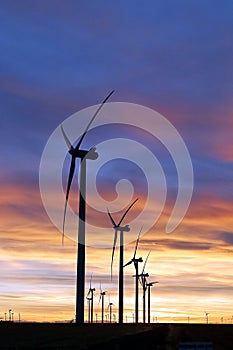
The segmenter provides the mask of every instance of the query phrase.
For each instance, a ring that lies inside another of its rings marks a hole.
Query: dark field
[[[84,349],[135,349],[179,350],[179,342],[190,342],[194,341],[205,342],[212,342],[214,350],[229,350],[233,349],[233,325],[178,324],[160,324],[144,325],[126,324],[122,325],[116,324],[87,324],[80,326],[73,324],[33,323],[20,323],[0,322],[0,349]]]

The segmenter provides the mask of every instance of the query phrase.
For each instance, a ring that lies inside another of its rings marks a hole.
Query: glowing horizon
[[[147,270],[151,276],[149,280],[158,280],[159,284],[152,288],[151,317],[161,322],[169,322],[178,320],[184,322],[190,317],[190,322],[204,320],[204,310],[210,313],[209,321],[218,322],[222,316],[230,321],[231,317],[230,307],[233,299],[231,282],[232,274],[230,269],[232,248],[229,247],[227,234],[221,234],[224,228],[225,222],[232,224],[231,211],[227,202],[218,202],[209,198],[208,209],[209,217],[213,217],[213,224],[209,224],[205,217],[198,217],[200,206],[193,200],[185,218],[173,234],[165,234],[164,229],[170,210],[167,206],[157,225],[141,238],[138,249],[138,256],[145,258],[148,251],[152,250],[147,266]],[[16,230],[14,223],[10,223],[10,218],[4,217],[8,228],[5,232],[1,231],[1,241],[6,243],[1,247],[2,265],[2,277],[3,281],[1,289],[2,310],[6,313],[11,308],[17,316],[20,311],[21,321],[61,321],[74,319],[76,268],[76,243],[66,238],[64,248],[61,244],[61,233],[56,230],[44,213],[44,226],[40,224],[41,216],[33,223],[28,219],[19,217],[20,222]],[[111,300],[114,304],[114,314],[117,314],[117,296],[118,248],[114,259],[113,281],[110,280],[110,271],[111,249],[101,249],[86,247],[86,294],[89,287],[89,277],[93,273],[92,285],[97,289],[94,307],[100,318],[101,311],[98,302],[100,281],[104,290],[108,290],[111,295]],[[125,315],[128,315],[128,322],[134,311],[134,289],[133,266],[128,266],[125,270]],[[125,263],[132,257],[135,241],[125,246]],[[30,191],[32,201],[38,200],[38,213],[43,212],[38,193]],[[21,192],[18,188],[19,197],[23,198],[25,194],[25,188]],[[220,209],[226,207],[227,211],[219,209],[219,217],[216,217],[216,206]],[[140,301],[140,320],[142,312],[142,305]],[[113,238],[113,231],[110,225],[109,230]],[[108,303],[108,297],[106,297],[106,308]]]

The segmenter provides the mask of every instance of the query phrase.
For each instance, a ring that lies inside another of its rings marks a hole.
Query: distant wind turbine
[[[160,283],[157,281],[152,282],[146,283],[146,287],[148,288],[148,323],[150,323],[150,311],[151,295],[151,287],[155,284]]]
[[[123,264],[124,257],[124,232],[128,232],[131,230],[130,229],[129,225],[124,226],[120,226],[129,211],[136,202],[138,199],[137,197],[131,204],[121,217],[121,218],[117,225],[108,209],[108,215],[113,225],[114,231],[115,231],[111,263],[111,279],[112,277],[112,270],[114,255],[117,239],[118,232],[120,232],[120,247],[119,268],[119,283],[118,281],[119,287],[119,302],[118,306],[119,312],[119,323],[123,323],[123,305],[124,283],[123,267],[124,263]]]
[[[208,315],[210,314],[205,311],[206,323],[207,325],[208,323]]]
[[[89,322],[93,323],[93,304],[94,294],[95,288],[92,288],[92,275],[91,275],[89,288],[88,293],[86,297],[86,298],[88,301],[88,316]]]
[[[108,305],[109,311],[109,321],[111,324],[112,320],[112,306],[115,305],[111,302],[110,293],[109,296],[109,301]]]
[[[145,261],[141,274],[139,276],[143,291],[143,323],[147,322],[146,321],[146,296],[147,282],[146,278],[150,276],[149,275],[148,273],[145,273],[145,268],[151,251],[149,251],[145,260]]]
[[[100,291],[99,304],[101,300],[102,301],[101,310],[101,320],[103,324],[104,322],[104,298],[106,294],[106,291],[102,291],[101,282],[100,285]]]
[[[138,293],[139,295],[138,286],[139,277],[138,270],[138,266],[139,262],[143,262],[143,261],[142,257],[138,258],[136,258],[136,254],[140,237],[140,236],[142,229],[142,227],[140,230],[136,241],[134,254],[132,259],[127,263],[123,266],[125,267],[131,264],[132,263],[134,263],[135,271],[135,276],[134,274],[135,280],[135,323],[138,323]]]
[[[75,170],[76,162],[76,158],[80,158],[80,170],[79,211],[78,239],[77,273],[76,284],[76,313],[75,317],[78,324],[83,324],[84,320],[84,305],[85,283],[85,230],[86,208],[86,159],[95,160],[98,158],[98,154],[95,147],[94,147],[89,150],[84,150],[80,149],[82,143],[93,121],[97,115],[100,110],[113,93],[113,90],[104,100],[100,105],[92,117],[80,139],[75,148],[69,140],[61,124],[61,130],[66,143],[69,149],[69,152],[71,156],[71,161],[68,180],[67,185],[65,201],[63,224],[63,235],[62,240],[64,240],[64,235],[66,212],[70,190]]]
[[[9,309],[9,321],[13,320],[12,319],[12,309]]]

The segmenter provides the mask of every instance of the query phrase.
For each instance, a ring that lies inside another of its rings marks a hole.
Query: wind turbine
[[[159,283],[158,281],[153,281],[155,282],[150,282],[146,284],[146,286],[148,289],[148,323],[150,323],[150,302],[151,288],[153,285]]]
[[[138,266],[139,262],[143,262],[143,261],[142,257],[138,258],[136,258],[136,254],[140,237],[140,236],[142,229],[142,227],[140,230],[136,241],[134,254],[132,259],[127,263],[123,266],[125,267],[131,264],[132,263],[134,263],[135,271],[135,276],[134,274],[135,280],[135,323],[138,323],[138,280],[139,282]]]
[[[89,322],[93,323],[93,304],[94,294],[95,288],[92,288],[91,281],[92,283],[92,276],[91,274],[90,283],[90,284],[87,296],[86,297],[87,301],[88,299],[88,316]]]
[[[208,315],[210,314],[205,311],[206,320],[206,324],[208,324]]]
[[[151,251],[149,251],[145,260],[145,262],[141,273],[138,277],[140,278],[140,280],[143,290],[143,323],[145,323],[146,319],[146,314],[145,316],[146,308],[146,296],[147,282],[146,278],[150,276],[149,275],[148,273],[145,273],[145,268]]]
[[[112,253],[111,268],[111,279],[112,277],[112,267],[113,263],[114,255],[117,239],[118,231],[120,232],[120,247],[119,268],[119,283],[118,281],[119,289],[119,301],[118,306],[119,312],[118,310],[119,318],[119,323],[123,323],[123,304],[124,284],[123,265],[124,265],[123,261],[124,253],[124,232],[128,232],[131,230],[130,229],[129,225],[124,226],[120,226],[128,212],[136,202],[138,199],[137,197],[131,204],[122,216],[117,225],[108,209],[108,215],[113,225],[114,231],[115,231],[113,247]]]
[[[109,321],[111,324],[112,320],[112,306],[115,305],[111,302],[110,297],[110,293],[109,295],[109,302],[108,306],[109,310]]]
[[[106,291],[102,291],[101,284],[100,282],[100,291],[99,304],[101,300],[102,302],[101,313],[102,317],[101,319],[103,324],[104,322],[104,298],[106,294]]]
[[[91,301],[91,297],[86,296],[88,307],[88,323],[90,323],[91,317],[91,304],[90,306]]]
[[[79,214],[78,237],[77,271],[76,288],[76,312],[75,316],[77,324],[83,324],[84,320],[84,304],[85,282],[85,230],[86,208],[86,159],[95,160],[99,157],[95,147],[91,148],[89,151],[80,149],[82,143],[89,129],[91,124],[98,113],[105,103],[110,97],[114,91],[112,91],[104,100],[100,105],[92,117],[80,139],[75,148],[69,140],[62,126],[61,125],[61,130],[66,143],[69,149],[69,152],[71,156],[71,161],[68,180],[66,192],[64,212],[63,225],[63,230],[62,243],[64,240],[64,235],[66,212],[70,190],[71,185],[74,175],[76,162],[76,158],[80,158],[80,174],[79,205]]]
[[[12,319],[12,309],[9,309],[9,321],[13,320]]]

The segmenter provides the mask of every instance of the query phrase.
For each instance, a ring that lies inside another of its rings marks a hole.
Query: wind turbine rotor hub
[[[124,226],[122,227],[123,226],[118,226],[117,229],[121,232],[129,232],[130,230],[130,229],[129,225]]]
[[[143,273],[138,276],[140,277],[149,277],[149,274],[147,273]]]
[[[98,154],[95,147],[94,147],[89,150],[85,150],[77,149],[79,150],[71,149],[70,148],[69,153],[76,158],[84,159],[84,158],[88,159],[95,160],[98,158]]]

